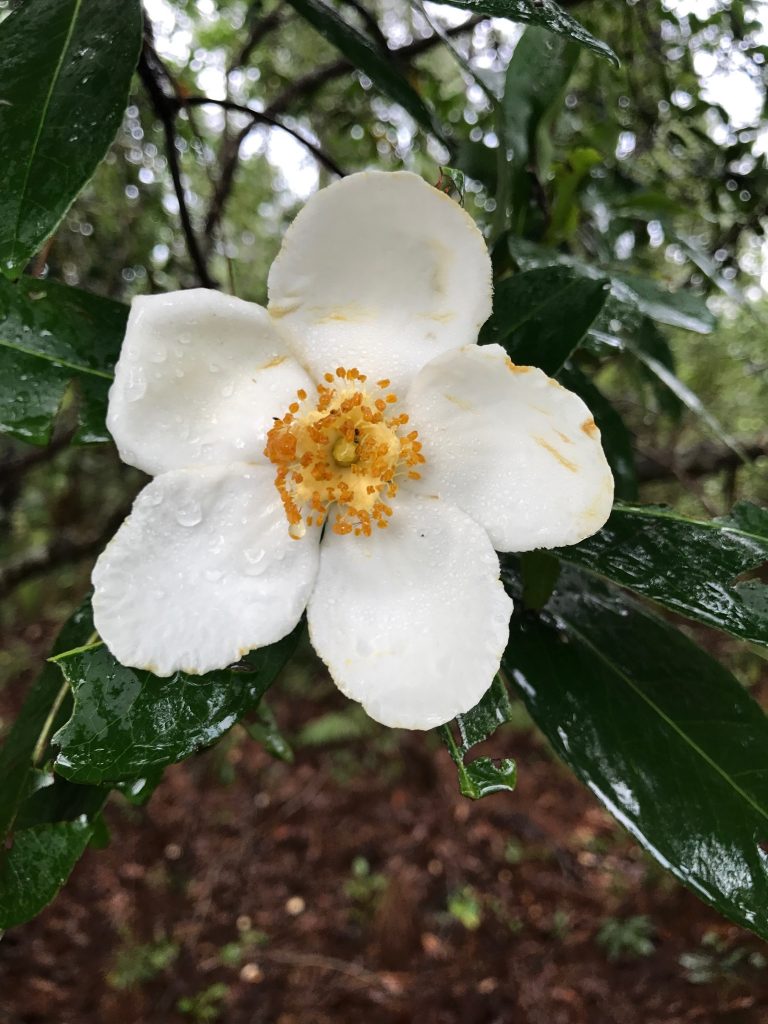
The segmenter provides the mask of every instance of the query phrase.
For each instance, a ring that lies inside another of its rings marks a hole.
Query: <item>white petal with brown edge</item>
[[[291,539],[270,468],[236,464],[227,466],[173,471],[156,478],[138,495],[132,511],[96,563],[93,575],[95,628],[113,655],[123,664],[166,676],[178,670],[199,674],[233,663],[249,650],[275,642],[287,634],[301,618],[316,577],[318,565],[317,535],[313,532],[300,542]]]
[[[483,237],[468,214],[451,199],[412,173],[369,172],[352,175],[314,194],[289,228],[269,275],[269,312],[287,333],[292,350],[317,380],[337,367],[357,368],[371,379],[387,378],[400,389],[420,367],[441,353],[476,341],[479,328],[491,313],[491,266]]]
[[[607,520],[613,500],[613,480],[592,415],[581,399],[535,368],[514,366],[499,345],[471,346],[436,359],[417,375],[404,403],[412,425],[418,429],[426,460],[420,481],[407,484],[419,493],[436,494],[458,505],[486,529],[497,551],[523,551],[573,544],[596,532]]]
[[[346,696],[360,702],[371,717],[387,726],[428,730],[473,707],[491,685],[507,642],[512,603],[499,580],[499,561],[484,530],[456,507],[439,500],[401,494],[388,528],[374,531],[372,537],[340,536],[328,531],[322,543],[318,580],[307,610],[312,645],[328,667],[334,681]]]
[[[260,461],[272,417],[282,413],[298,388],[311,386],[305,371],[292,358],[263,307],[202,288],[138,298],[133,300],[126,335],[110,392],[107,424],[124,461],[153,475],[177,468],[241,461]]]

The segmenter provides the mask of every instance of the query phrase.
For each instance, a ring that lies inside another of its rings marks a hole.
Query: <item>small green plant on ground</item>
[[[152,942],[140,945],[129,941],[118,950],[114,964],[107,976],[108,983],[114,988],[121,990],[128,990],[149,981],[169,968],[175,961],[179,952],[178,944],[164,937]]]
[[[481,897],[472,886],[466,886],[454,891],[448,896],[448,913],[466,929],[472,931],[477,930],[481,925],[483,918],[483,909]]]
[[[733,981],[746,970],[763,971],[768,965],[768,961],[764,955],[757,951],[751,951],[743,946],[737,946],[729,950],[725,941],[715,932],[709,931],[702,937],[700,949],[682,954],[678,961],[683,970],[686,980],[694,984],[709,984],[719,981]]]
[[[365,917],[371,916],[375,909],[379,899],[387,887],[387,879],[382,873],[372,871],[369,862],[365,857],[359,856],[354,859],[351,866],[350,875],[344,884],[344,891],[349,900],[353,903],[356,916]]]
[[[224,1010],[223,1003],[228,994],[229,990],[226,984],[219,982],[212,985],[193,996],[181,998],[176,1005],[179,1012],[189,1017],[198,1024],[208,1024],[218,1020]]]
[[[636,958],[651,956],[655,948],[652,938],[654,931],[653,924],[646,915],[636,915],[625,919],[609,918],[605,920],[597,935],[597,942],[606,952],[609,960],[614,961],[623,957]]]

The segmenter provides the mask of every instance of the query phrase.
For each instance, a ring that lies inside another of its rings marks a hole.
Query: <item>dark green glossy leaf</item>
[[[507,758],[496,760],[485,757],[478,757],[465,764],[466,755],[472,747],[488,738],[500,725],[513,719],[513,712],[505,685],[497,675],[491,687],[476,706],[467,713],[456,717],[455,722],[459,737],[458,742],[450,725],[444,725],[438,731],[457,768],[460,790],[463,795],[473,799],[479,799],[494,792],[515,790],[517,771],[514,760]]]
[[[498,343],[504,346],[513,362],[523,365],[536,365],[552,376],[558,372],[575,349],[602,308],[608,293],[608,284],[604,279],[585,280],[583,276],[566,267],[552,267],[518,273],[499,282],[495,288],[493,313],[480,332],[480,344]]]
[[[520,557],[520,564],[523,589],[522,598],[524,606],[528,609],[539,610],[544,607],[553,591],[560,573],[560,564],[557,558],[551,552],[543,550],[534,550],[523,553]]]
[[[564,37],[588,48],[618,66],[619,61],[612,49],[605,43],[596,38],[552,0],[450,0],[450,6],[460,8],[493,17],[507,18],[516,22],[539,26],[551,32]]]
[[[4,141],[0,191],[0,268],[15,277],[58,225],[74,198],[92,175],[114,137],[121,120],[141,43],[142,18],[139,0],[26,0],[0,26],[0,137]]]
[[[768,511],[748,503],[739,503],[728,517],[711,521],[688,519],[667,508],[652,506],[620,506],[615,508],[607,524],[600,532],[577,545],[557,551],[561,559],[628,588],[676,612],[755,643],[768,646],[768,587],[757,580],[738,582],[736,578],[768,562]]]
[[[702,297],[687,289],[682,288],[675,292],[671,292],[653,280],[636,275],[614,273],[610,274],[613,293],[617,299],[637,308],[639,311],[657,322],[703,334],[711,333],[716,325],[716,319],[707,307]]]
[[[58,663],[74,693],[74,708],[71,718],[52,739],[60,749],[54,765],[57,772],[76,782],[100,783],[134,779],[165,765],[174,763],[213,743],[256,705],[294,651],[299,629],[277,643],[249,654],[237,669],[220,670],[196,677],[178,673],[165,679],[120,665],[104,646],[72,655]]]
[[[637,499],[638,490],[632,439],[631,435],[621,416],[587,376],[573,366],[566,366],[557,377],[565,387],[579,395],[589,408],[601,433],[601,442],[614,477],[616,496],[619,500],[630,501]]]
[[[86,848],[93,832],[93,824],[84,817],[80,820],[40,825],[16,832],[11,849],[0,852],[0,929],[6,929],[29,920],[42,910],[57,894]]]
[[[569,267],[591,280],[598,276],[610,279],[612,297],[625,306],[660,323],[685,329],[704,334],[711,333],[717,323],[702,297],[686,288],[673,292],[653,280],[637,275],[597,268],[556,250],[522,239],[510,236],[507,241],[510,253],[519,267],[524,270],[561,266]]]
[[[274,715],[266,700],[262,698],[255,713],[255,720],[244,723],[246,729],[251,737],[263,746],[272,757],[291,764],[295,758],[292,748],[279,729]]]
[[[107,393],[125,329],[127,306],[54,282],[23,278],[15,284],[0,278],[0,431],[35,444],[46,444],[50,440],[55,416],[71,382],[75,381],[80,393],[80,425],[76,440],[82,443],[106,441],[109,437],[105,424]]]
[[[610,811],[664,867],[729,918],[768,938],[768,856],[763,848],[768,836],[768,719],[733,676],[680,633],[642,608],[636,601],[571,570],[562,574],[560,588],[548,605],[549,619],[525,613],[514,617],[504,667],[524,699],[531,715],[557,752]]]
[[[524,167],[529,163],[530,157],[536,150],[535,135],[553,105],[560,107],[563,92],[578,59],[579,48],[565,38],[532,26],[526,30],[516,46],[506,72],[504,97],[502,102],[506,148],[512,151],[515,164]]]
[[[421,127],[442,139],[442,132],[433,114],[396,65],[390,53],[382,49],[380,45],[341,17],[339,13],[322,0],[289,0],[291,7],[334,46],[360,71],[369,77],[382,92],[405,109]]]
[[[61,698],[66,694],[60,672],[53,663],[46,665],[31,690],[0,751],[0,840],[11,828],[24,799],[52,781],[52,776],[36,772],[36,766],[43,763],[48,747],[46,739],[66,719],[66,712],[61,704]],[[90,607],[78,610],[59,634],[53,649],[56,654],[86,642],[93,630]]]
[[[714,435],[747,463],[748,459],[737,440],[733,438],[714,415],[706,407],[698,395],[694,392],[666,365],[655,355],[650,354],[643,342],[643,337],[625,338],[623,344],[624,348],[638,359],[643,366],[686,407],[705,424]]]
[[[157,787],[162,780],[164,770],[160,768],[152,771],[141,777],[129,781],[117,782],[113,787],[130,803],[136,806],[143,806],[148,802]]]

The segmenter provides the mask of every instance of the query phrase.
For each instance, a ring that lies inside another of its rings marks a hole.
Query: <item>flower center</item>
[[[409,416],[396,412],[397,396],[389,390],[389,380],[380,380],[373,386],[366,386],[367,378],[356,369],[339,368],[335,374],[327,373],[317,388],[317,398],[310,399],[302,388],[284,416],[268,432],[265,454],[277,468],[275,483],[283,503],[292,538],[302,537],[308,526],[322,526],[331,513],[335,533],[371,536],[373,526],[386,528],[393,511],[388,503],[398,492],[397,476],[419,479],[420,474],[414,467],[424,462],[417,431],[403,432]]]

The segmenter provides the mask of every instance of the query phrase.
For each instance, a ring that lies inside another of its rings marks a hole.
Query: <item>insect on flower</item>
[[[135,299],[110,398],[108,424],[124,461],[154,476],[94,568],[94,615],[101,638],[121,662],[166,676],[180,669],[198,674],[228,665],[248,651],[280,640],[307,611],[310,639],[341,690],[386,725],[429,729],[472,707],[491,684],[507,641],[512,602],[501,586],[497,553],[573,544],[601,528],[610,511],[614,485],[593,419],[582,401],[535,368],[514,366],[499,345],[477,346],[478,329],[491,313],[491,268],[483,238],[469,216],[452,200],[411,173],[367,172],[351,176],[317,193],[297,216],[270,271],[268,309],[211,291],[195,290]]]

